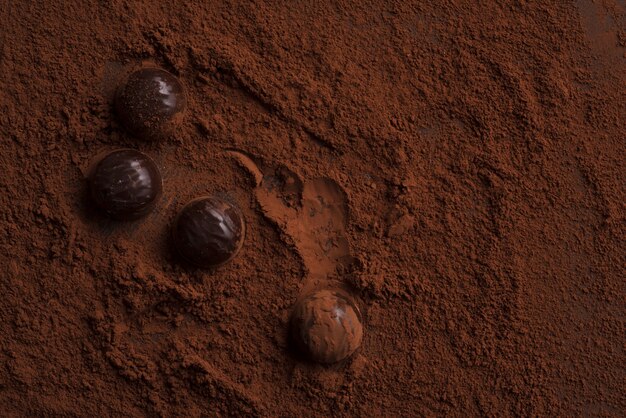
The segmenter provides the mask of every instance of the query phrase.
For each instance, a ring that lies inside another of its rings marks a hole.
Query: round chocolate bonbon
[[[243,245],[245,233],[245,222],[242,214],[238,207],[227,201],[216,197],[204,197],[193,200],[182,209],[175,220],[172,233],[172,237],[174,248],[183,259],[192,264],[201,267],[215,267],[225,263],[233,258]]]
[[[300,352],[312,361],[327,364],[339,362],[349,357],[359,348],[363,337],[363,329],[360,311],[351,297],[342,290],[324,289],[308,294],[297,302],[292,313],[290,322],[291,338]]]
[[[124,81],[117,89],[115,100],[115,109],[118,119],[130,133],[143,139],[154,139],[169,133],[178,121],[182,118],[187,102],[185,90],[176,76],[160,68],[152,67],[146,67],[136,70],[126,77]]]
[[[89,185],[91,197],[97,206],[110,217],[121,220],[129,220],[136,219],[148,213],[153,209],[162,193],[162,179],[159,169],[152,159],[145,154],[131,149],[120,149],[109,153],[96,163],[89,176]]]

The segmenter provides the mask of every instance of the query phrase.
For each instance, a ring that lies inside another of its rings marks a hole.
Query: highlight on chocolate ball
[[[317,363],[330,364],[340,362],[348,358],[360,347],[363,337],[363,329],[361,313],[353,298],[345,291],[337,289],[321,289],[308,294],[297,301],[291,315],[290,326],[290,336],[295,347],[304,358]]]
[[[174,249],[183,260],[192,265],[205,268],[221,266],[234,258],[243,246],[246,228],[245,220],[241,211],[237,205],[219,197],[212,196],[194,199],[183,207],[177,216],[172,227],[171,238]]]
[[[123,79],[116,91],[114,102],[115,112],[119,121],[129,133],[141,139],[148,140],[154,140],[170,134],[181,121],[185,112],[187,104],[187,97],[184,87],[177,77],[164,69],[156,67],[142,67],[133,71]]]
[[[111,218],[119,220],[132,220],[140,218],[151,212],[154,208],[162,194],[163,183],[160,171],[155,162],[147,155],[139,151],[131,149],[118,149],[107,154],[102,158],[94,163],[88,175],[88,184],[91,197],[96,206],[105,214]]]

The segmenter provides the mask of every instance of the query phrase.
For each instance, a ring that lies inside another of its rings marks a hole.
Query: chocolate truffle
[[[111,152],[95,164],[89,176],[89,186],[91,195],[96,205],[110,217],[120,220],[129,220],[136,219],[150,212],[154,207],[162,192],[162,179],[159,169],[151,158],[139,151],[128,149],[122,149]]]
[[[291,316],[291,336],[294,343],[301,353],[311,360],[316,362],[328,364],[338,362],[345,359],[354,353],[360,346],[363,334],[360,311],[351,297],[346,293],[340,290],[325,289],[314,292],[304,297],[297,302]]]
[[[238,207],[222,199],[215,197],[204,197],[193,200],[184,207],[178,215],[173,226],[172,237],[174,248],[185,261],[200,267],[214,267],[225,263],[233,258],[242,246],[245,234],[245,222],[242,214]]]
[[[115,100],[115,109],[118,119],[130,133],[143,139],[154,139],[162,136],[170,132],[177,121],[181,119],[186,106],[186,96],[183,86],[175,76],[165,70],[158,68],[147,67],[132,72],[117,89]]]

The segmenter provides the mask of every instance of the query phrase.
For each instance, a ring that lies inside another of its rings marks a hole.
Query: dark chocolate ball
[[[184,207],[178,215],[173,226],[172,238],[174,247],[181,257],[189,263],[202,267],[214,267],[225,263],[233,258],[242,246],[245,234],[245,222],[242,214],[238,207],[222,199],[215,197],[205,197],[193,200]]]
[[[360,312],[353,299],[346,293],[340,290],[326,289],[314,292],[300,299],[296,304],[291,317],[290,326],[292,339],[298,349],[309,359],[316,362],[328,364],[338,362],[347,358],[359,348],[363,337],[363,329]]]
[[[130,133],[143,139],[154,139],[170,133],[175,124],[180,121],[184,112],[187,100],[183,86],[175,76],[165,70],[158,68],[147,67],[132,72],[117,89],[115,101],[115,109],[119,120]]]
[[[150,157],[138,151],[130,149],[121,149],[110,153],[96,163],[89,176],[89,186],[92,197],[97,206],[109,216],[115,219],[124,220],[136,219],[150,212],[155,206],[162,192],[162,178],[158,167]]]

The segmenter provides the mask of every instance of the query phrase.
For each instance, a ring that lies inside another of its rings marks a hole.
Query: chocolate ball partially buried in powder
[[[292,313],[290,325],[291,336],[297,348],[309,359],[316,362],[328,364],[338,362],[345,359],[354,353],[360,346],[363,336],[363,329],[360,312],[353,299],[345,292],[338,290],[319,290],[306,296],[297,302]]]
[[[170,133],[176,125],[182,118],[187,103],[186,94],[180,81],[172,74],[160,68],[146,67],[132,72],[121,84],[117,90],[115,100],[115,110],[120,123],[132,134],[143,139],[155,139]]]
[[[192,264],[201,267],[215,267],[223,264],[232,259],[242,247],[245,234],[245,222],[242,214],[237,206],[225,200],[215,197],[205,197],[193,200],[182,209],[175,220],[172,233],[172,237],[174,248],[183,259]]]
[[[97,206],[110,217],[119,220],[132,220],[143,216],[153,209],[162,193],[162,179],[159,169],[153,160],[145,154],[131,149],[121,149],[109,153],[94,165],[89,175],[88,179],[91,197]]]

